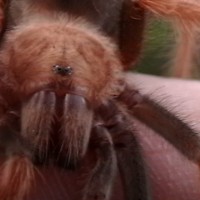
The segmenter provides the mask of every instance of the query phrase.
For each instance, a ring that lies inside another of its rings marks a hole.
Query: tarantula
[[[200,144],[198,135],[182,121],[160,106],[125,83],[122,71],[135,61],[139,54],[145,22],[145,9],[161,14],[179,18],[197,26],[200,18],[197,13],[194,18],[183,18],[187,12],[196,11],[195,3],[191,4],[182,3],[174,5],[171,1],[148,0],[132,1],[83,1],[78,3],[73,0],[69,1],[61,0],[9,0],[4,8],[6,19],[2,31],[0,62],[0,135],[1,158],[4,162],[1,172],[0,193],[0,198],[5,200],[22,199],[27,193],[31,186],[34,176],[34,165],[46,165],[52,163],[64,168],[76,168],[87,153],[88,148],[95,149],[98,160],[85,187],[83,199],[88,200],[108,200],[118,164],[122,176],[126,199],[144,200],[151,199],[148,180],[140,147],[134,135],[135,130],[132,126],[131,115],[135,116],[150,127],[158,132],[169,141],[187,157],[195,162],[199,163]],[[165,12],[166,7],[171,8],[171,13]],[[103,10],[107,15],[100,15]]]

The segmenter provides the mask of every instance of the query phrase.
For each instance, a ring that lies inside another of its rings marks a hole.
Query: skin
[[[188,200],[186,199],[197,200],[200,198],[200,189],[199,191],[200,183],[199,170],[198,166],[185,158],[171,145],[152,131],[148,129],[140,123],[136,124],[139,130],[139,136],[149,168],[149,172],[153,190],[153,199],[158,200]],[[135,75],[129,74],[127,80],[138,88],[145,94],[149,94],[156,100],[180,117],[184,119],[189,124],[198,131],[200,128],[199,120],[200,116],[199,100],[200,96],[200,85],[198,81],[192,81],[176,79],[159,78],[151,76]]]
[[[200,200],[200,179],[198,166],[185,158],[171,145],[147,127],[136,120],[133,121],[135,127],[139,130],[138,137],[142,146],[145,159],[147,163],[149,175],[152,187],[153,200]],[[127,79],[127,82],[137,88],[140,88],[140,92],[151,95],[151,97],[164,104],[169,109],[177,114],[190,124],[196,129],[200,131],[200,123],[198,123],[200,118],[200,109],[198,100],[200,97],[200,83],[197,81],[190,81],[174,79],[161,78],[150,76],[130,73],[126,75]],[[89,152],[80,169],[76,171],[67,171],[61,170],[52,166],[40,168],[37,169],[36,182],[28,199],[29,200],[63,200],[61,199],[70,200],[77,200],[81,198],[81,190],[88,173],[92,164],[92,153]],[[122,200],[124,199],[119,177],[117,177],[112,197],[113,200]]]

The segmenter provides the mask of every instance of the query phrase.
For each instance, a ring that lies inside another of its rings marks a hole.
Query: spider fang
[[[54,65],[53,68],[54,73],[58,74],[63,76],[72,75],[73,71],[73,69],[69,66]]]

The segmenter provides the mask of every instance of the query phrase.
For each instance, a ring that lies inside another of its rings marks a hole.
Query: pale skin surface
[[[138,136],[144,151],[144,155],[148,166],[148,172],[152,186],[153,200],[200,200],[200,173],[198,166],[185,158],[173,147],[171,145],[148,128],[144,126],[136,120],[134,120],[135,126],[139,131]],[[127,77],[128,83],[134,84],[136,88],[140,88],[141,93],[150,94],[154,98],[162,103],[171,110],[176,113],[200,132],[200,108],[199,104],[200,96],[200,82],[196,81],[186,81],[171,79],[159,78],[151,76],[128,74]],[[33,196],[27,200],[80,200],[82,196],[81,194],[84,183],[88,173],[86,169],[91,170],[87,164],[87,158],[86,162],[80,170],[76,171],[62,171],[52,167],[44,169],[39,169],[39,175],[31,196]],[[124,200],[119,178],[113,191],[114,195],[112,200]]]

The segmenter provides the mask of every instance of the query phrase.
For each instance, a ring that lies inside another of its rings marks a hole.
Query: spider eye
[[[63,76],[72,75],[73,71],[72,67],[68,66],[54,65],[53,68],[54,73],[58,74]]]

